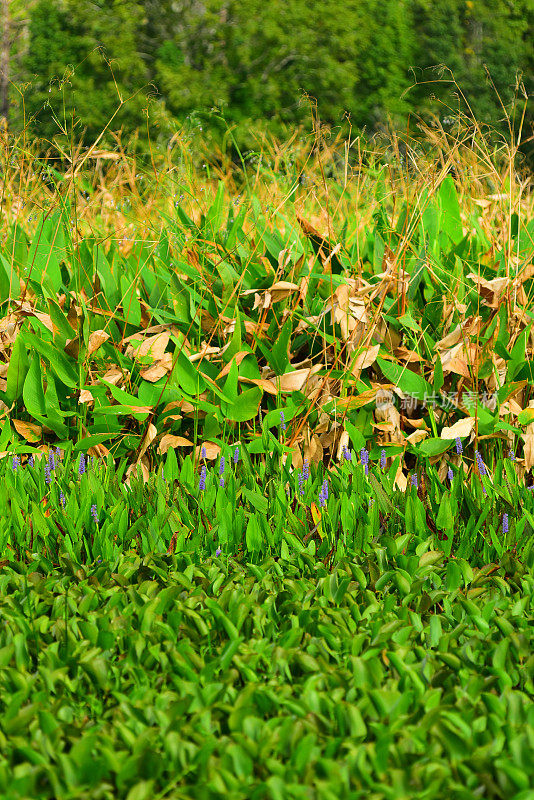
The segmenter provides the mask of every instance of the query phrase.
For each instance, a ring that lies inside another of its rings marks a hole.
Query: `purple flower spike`
[[[199,484],[199,488],[200,492],[205,490],[206,482],[206,467],[203,465],[201,469],[201,472]]]
[[[463,452],[463,446],[461,441],[459,437],[457,437],[455,441],[456,443],[456,453],[458,454],[462,454]]]
[[[236,446],[234,451],[233,458],[233,463],[236,464],[238,463],[239,459],[239,447]]]
[[[504,512],[503,516],[502,525],[503,534],[504,534],[508,533],[509,529],[509,523],[508,514]]]
[[[53,450],[49,450],[48,461],[48,465],[50,469],[50,470],[54,470],[56,465],[55,466],[54,454]]]
[[[33,468],[35,463],[33,454],[30,454],[28,461],[29,465],[29,466]]]
[[[86,466],[85,457],[82,451],[80,455],[78,471],[79,476],[83,475],[84,474],[86,470]]]
[[[220,548],[217,548],[215,555],[218,557],[221,553],[222,552]]]
[[[303,479],[305,482],[309,480],[309,463],[307,457],[303,462],[303,466],[302,473]]]
[[[302,472],[298,472],[298,479],[299,493],[304,496],[304,477]]]
[[[13,458],[12,467],[13,471],[17,471],[20,463],[20,459],[16,454]]]
[[[62,490],[60,490],[59,494],[60,502],[63,508],[65,507],[66,501],[64,494]]]
[[[382,470],[386,470],[386,450],[382,448],[381,452],[380,461],[380,466]]]
[[[509,453],[509,457],[511,461],[515,461],[516,459],[515,453],[514,453],[513,449],[510,449]]]
[[[201,458],[204,459],[206,458],[206,449],[204,445],[202,445],[201,452]]]
[[[222,475],[220,478],[219,485],[220,487],[224,487],[225,485],[224,477]]]
[[[96,503],[91,506],[91,514],[96,524],[98,524],[98,515]]]
[[[219,470],[219,475],[223,475],[225,468],[225,460],[224,456],[221,456]]]
[[[328,483],[326,478],[323,482],[322,487],[322,492],[326,501],[328,498],[329,494]]]
[[[283,411],[280,411],[280,415],[281,425],[282,430],[285,430],[286,428],[285,420],[285,416]]]
[[[352,455],[350,450],[345,446],[344,445],[342,453],[345,460],[350,461],[352,460]]]
[[[477,450],[475,454],[478,469],[481,476],[487,475],[487,469],[478,450]]]
[[[418,483],[417,474],[414,473],[411,477],[411,485],[416,488],[418,487]]]
[[[326,499],[321,491],[318,498],[320,507],[324,507],[326,504]]]
[[[453,479],[453,472],[452,468],[449,467],[447,475],[448,478],[451,482]]]
[[[51,472],[50,468],[48,464],[45,464],[44,469],[45,478],[45,482],[48,486],[51,482]]]

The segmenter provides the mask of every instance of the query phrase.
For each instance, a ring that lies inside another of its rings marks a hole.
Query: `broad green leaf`
[[[408,369],[397,364],[378,357],[376,362],[386,378],[392,383],[399,387],[404,393],[422,401],[428,397],[433,396],[433,388],[424,378]]]
[[[16,339],[13,347],[7,373],[7,382],[6,395],[7,403],[11,404],[21,396],[25,379],[29,369],[29,363],[26,348],[20,335]]]

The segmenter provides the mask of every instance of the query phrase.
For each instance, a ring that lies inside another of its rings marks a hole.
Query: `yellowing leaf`
[[[28,441],[34,443],[38,441],[42,438],[42,427],[34,423],[29,422],[16,419],[12,419],[13,424],[17,432]]]
[[[444,427],[441,432],[440,438],[445,439],[454,439],[458,437],[462,438],[468,436],[474,428],[475,424],[475,417],[467,417],[459,420],[450,427]]]
[[[186,438],[170,434],[163,434],[158,447],[158,452],[161,454],[165,454],[170,447],[174,448],[179,447],[193,447],[193,442]]]

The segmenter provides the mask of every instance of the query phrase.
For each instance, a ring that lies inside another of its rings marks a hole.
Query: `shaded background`
[[[113,131],[122,130],[123,140],[137,130],[137,149],[147,149],[149,135],[154,144],[167,145],[174,132],[186,126],[221,139],[230,125],[238,148],[254,147],[254,131],[266,130],[280,136],[299,123],[309,123],[311,111],[306,95],[317,101],[317,113],[323,123],[355,132],[377,133],[389,127],[406,130],[410,115],[437,115],[444,126],[452,125],[459,112],[507,132],[506,115],[518,131],[526,93],[532,93],[534,68],[534,0],[322,0],[313,4],[306,0],[174,0],[2,0],[2,112],[12,132],[26,130],[34,138],[56,140],[61,149],[72,136],[89,144],[106,128],[102,142],[113,147]],[[532,133],[532,115],[527,106],[523,139]]]

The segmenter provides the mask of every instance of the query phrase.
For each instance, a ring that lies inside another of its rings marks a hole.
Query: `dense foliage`
[[[54,571],[37,556],[31,567],[3,566],[0,577],[0,791],[5,799],[81,800],[219,800],[334,800],[453,799],[528,800],[532,797],[534,584],[532,573],[516,563],[474,570],[462,559],[444,564],[441,554],[427,551],[412,556],[390,555],[379,546],[365,557],[346,557],[332,574],[308,554],[249,566],[218,556],[195,566],[188,557],[121,557],[112,563],[81,568],[67,559]]]
[[[504,118],[499,96],[510,113],[517,75],[522,75],[527,92],[533,89],[534,10],[530,0],[363,0],[329,0],[311,5],[304,0],[240,0],[208,0],[204,3],[188,0],[31,0],[24,20],[17,21],[18,36],[13,46],[11,78],[18,87],[29,81],[25,94],[25,114],[33,133],[50,138],[63,130],[65,147],[74,118],[78,121],[78,135],[85,129],[87,142],[94,140],[112,118],[110,130],[141,128],[141,137],[148,136],[143,108],[148,104],[152,137],[168,141],[176,122],[221,129],[220,118],[209,114],[214,107],[222,108],[228,124],[239,126],[235,135],[243,147],[255,143],[248,131],[250,124],[279,133],[284,122],[290,126],[310,118],[310,107],[299,99],[303,92],[316,99],[321,120],[339,126],[347,113],[356,128],[380,129],[390,120],[405,127],[408,113],[433,111],[448,120],[460,109],[486,123],[496,123]],[[17,127],[23,124],[20,92],[13,87],[11,117]],[[459,104],[450,72],[431,69],[441,64],[451,70],[465,96]]]

